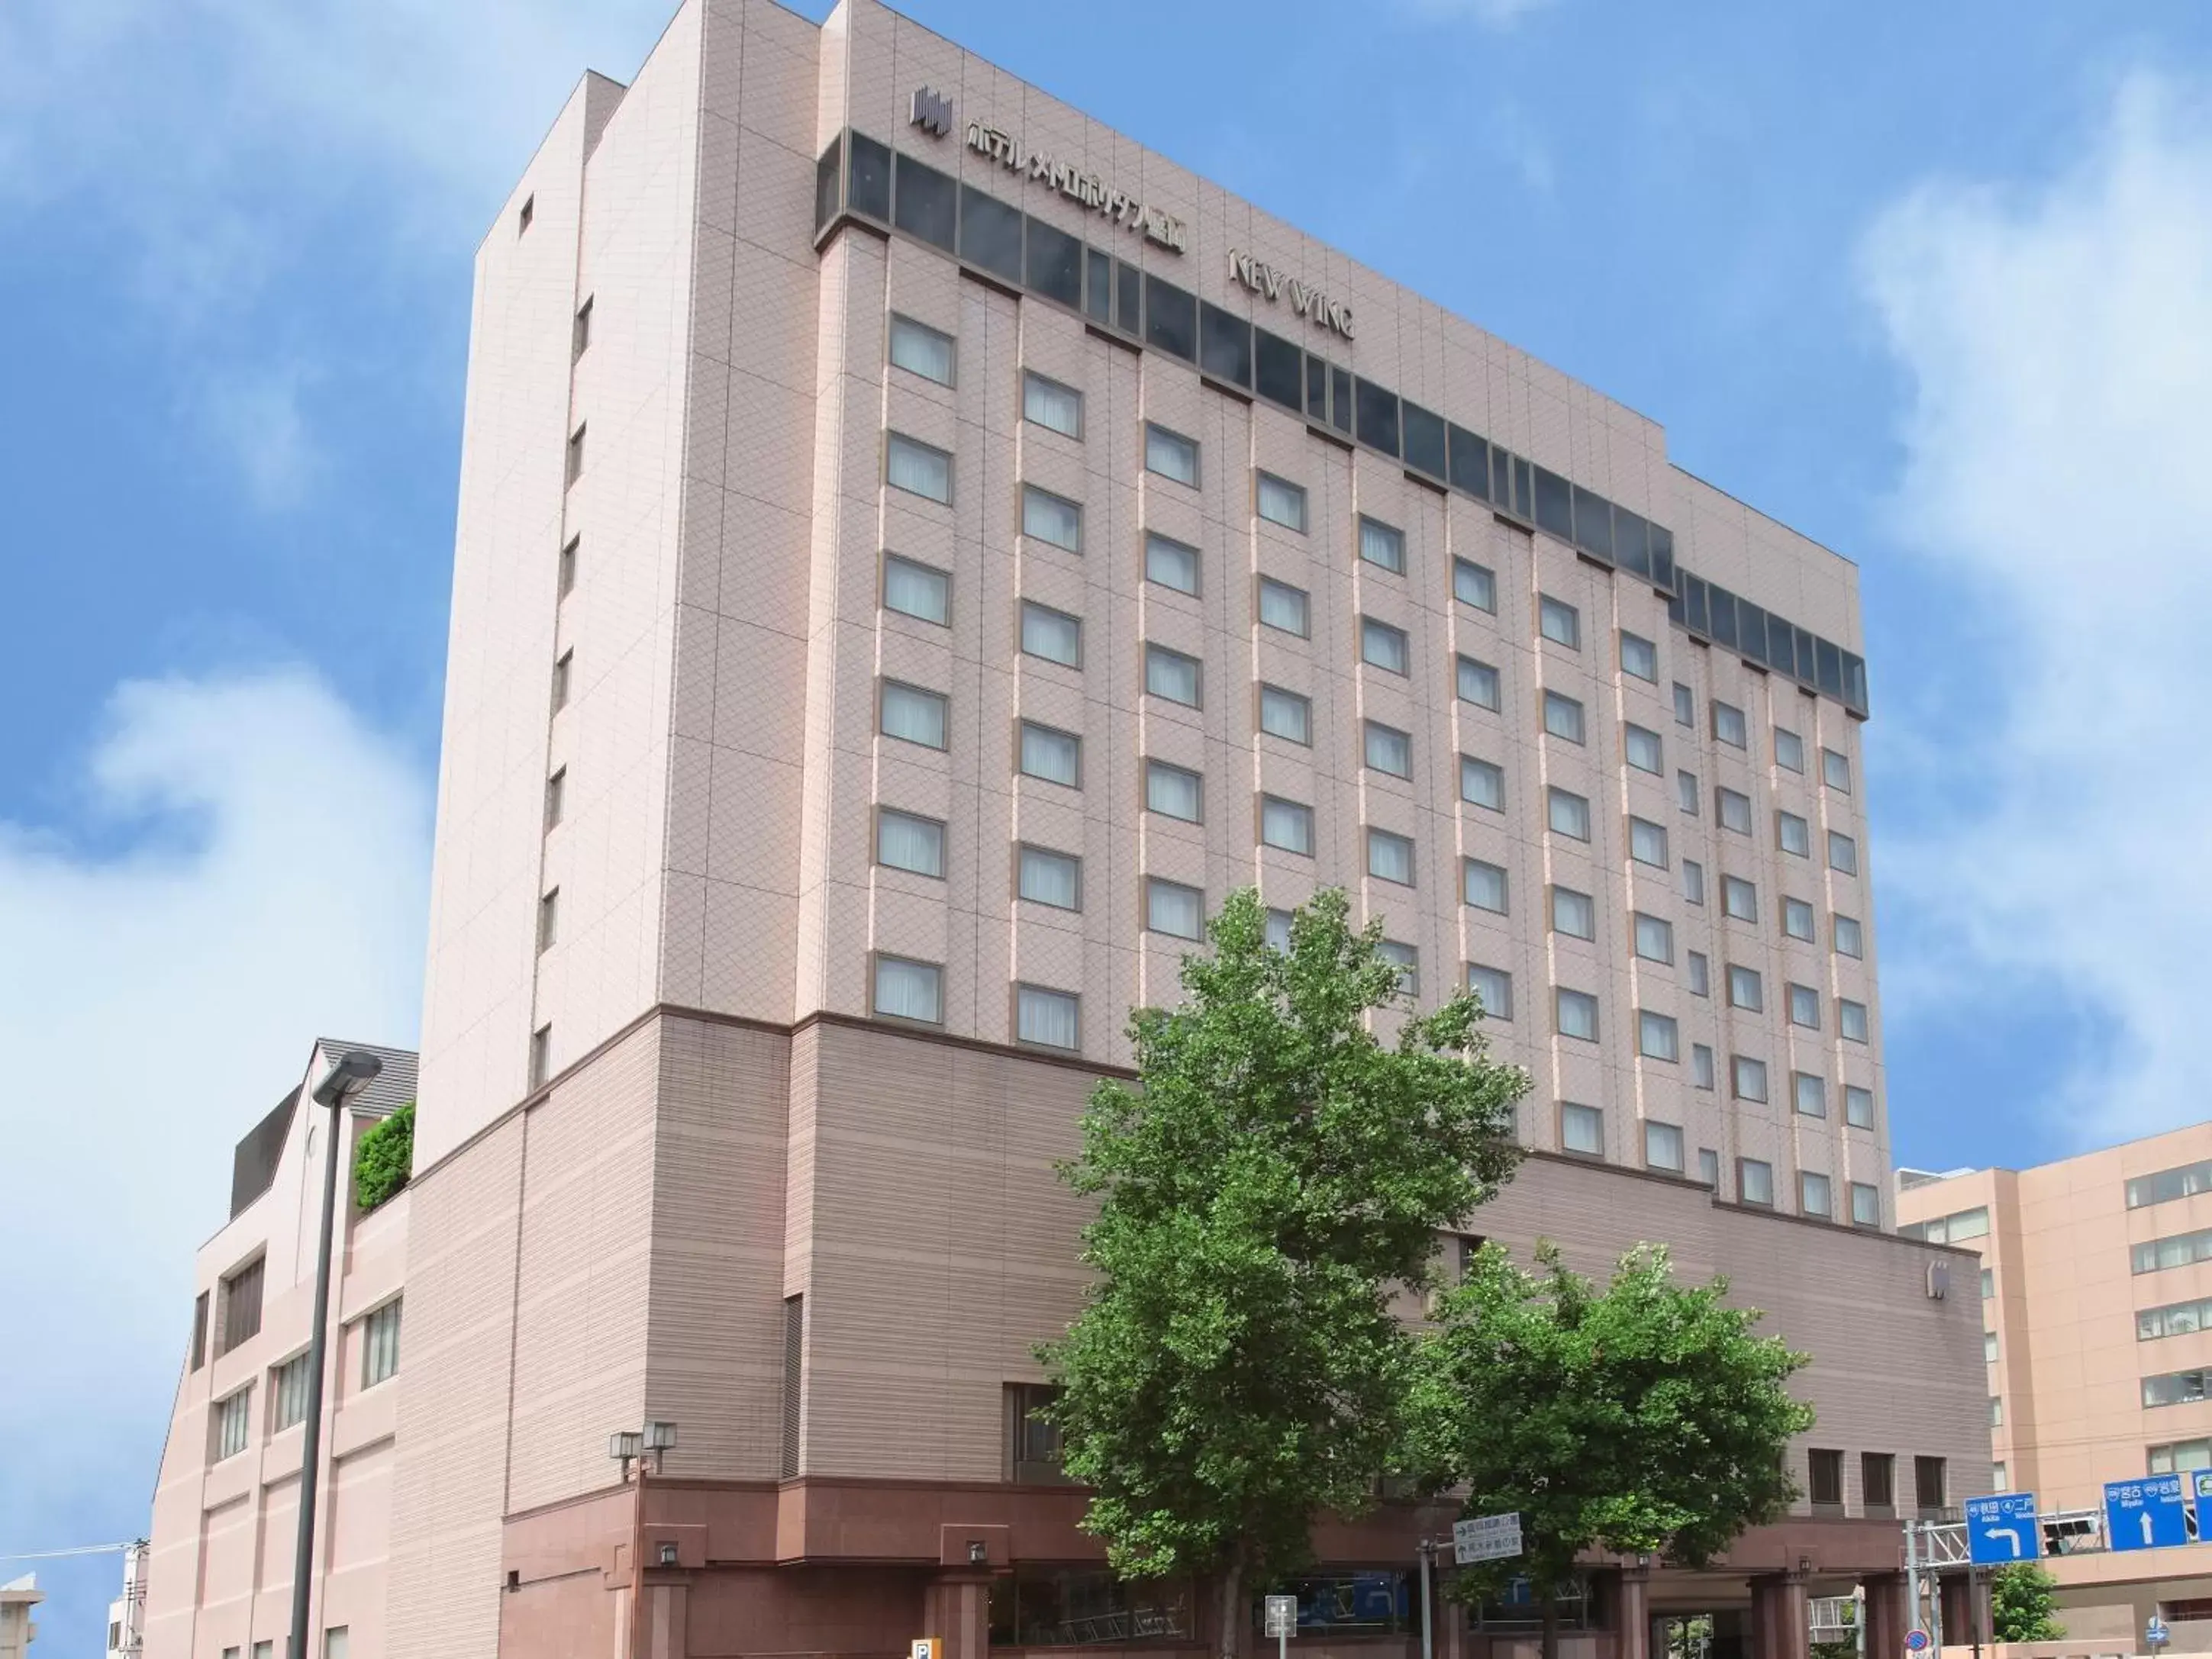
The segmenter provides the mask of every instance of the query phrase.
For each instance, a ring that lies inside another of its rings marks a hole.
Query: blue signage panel
[[[2177,1474],[2106,1483],[2104,1490],[2107,1545],[2116,1552],[2186,1545],[2190,1540],[2183,1477]]]
[[[2036,1517],[2036,1504],[2033,1493],[2008,1493],[1966,1500],[1965,1513],[1970,1560],[1976,1564],[2001,1564],[2039,1557],[2042,1553],[2040,1531]]]

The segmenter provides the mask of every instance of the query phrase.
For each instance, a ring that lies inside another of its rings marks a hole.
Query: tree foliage
[[[1393,1288],[1426,1285],[1437,1230],[1459,1222],[1512,1171],[1514,1104],[1528,1085],[1525,1073],[1488,1060],[1474,1000],[1462,993],[1427,1015],[1407,1012],[1392,1045],[1370,1030],[1370,1012],[1401,1003],[1398,966],[1379,953],[1380,925],[1353,930],[1343,892],[1326,890],[1293,916],[1288,952],[1271,949],[1257,894],[1234,892],[1210,927],[1212,953],[1184,959],[1182,1006],[1138,1010],[1130,1020],[1139,1081],[1102,1080],[1090,1097],[1080,1156],[1061,1172],[1075,1191],[1101,1200],[1082,1252],[1096,1277],[1085,1308],[1063,1340],[1040,1351],[1063,1388],[1052,1413],[1061,1431],[1065,1472],[1095,1489],[1085,1519],[1121,1575],[1215,1574],[1223,1652],[1242,1642],[1246,1588],[1302,1563],[1317,1512],[1355,1513],[1368,1503],[1374,1477],[1401,1464],[1414,1346],[1392,1309]]]
[[[356,1202],[362,1212],[372,1211],[404,1187],[410,1176],[414,1139],[415,1103],[408,1102],[363,1133],[356,1144],[353,1169]]]
[[[1790,1437],[1812,1426],[1813,1411],[1788,1395],[1784,1382],[1808,1358],[1751,1330],[1759,1314],[1724,1306],[1725,1281],[1696,1288],[1675,1285],[1666,1249],[1644,1244],[1624,1255],[1603,1292],[1565,1267],[1555,1245],[1540,1244],[1536,1273],[1522,1271],[1498,1244],[1485,1245],[1440,1309],[1439,1327],[1420,1345],[1413,1419],[1419,1470],[1432,1490],[1467,1483],[1467,1514],[1520,1513],[1524,1555],[1464,1577],[1466,1591],[1496,1590],[1507,1577],[1526,1577],[1545,1614],[1546,1652],[1556,1653],[1555,1597],[1571,1584],[1577,1556],[1589,1549],[1656,1553],[1692,1566],[1705,1565],[1744,1528],[1779,1516],[1795,1495],[1783,1461]]]
[[[2063,1640],[2067,1633],[2057,1615],[2057,1579],[2036,1561],[2022,1561],[1995,1568],[1989,1577],[1991,1622],[1996,1640],[2007,1643]]]

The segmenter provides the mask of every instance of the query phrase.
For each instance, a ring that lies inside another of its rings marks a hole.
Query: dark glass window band
[[[1092,323],[1184,362],[1399,462],[1413,473],[1487,504],[1500,514],[1557,538],[1593,562],[1632,574],[1668,597],[1670,618],[1697,639],[1736,651],[1753,665],[1786,676],[1863,718],[1869,711],[1864,659],[1676,567],[1671,531],[1626,508],[1219,307],[861,133],[849,130],[833,137],[817,163],[816,216],[817,238],[847,214],[945,251],[996,282],[1055,303]]]

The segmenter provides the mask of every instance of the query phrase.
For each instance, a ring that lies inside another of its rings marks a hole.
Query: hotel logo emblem
[[[921,87],[912,94],[910,123],[937,137],[948,137],[952,126],[953,114],[951,100],[933,88]]]

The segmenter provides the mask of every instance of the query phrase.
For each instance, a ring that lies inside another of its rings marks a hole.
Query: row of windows
[[[2128,1180],[2125,1184],[2125,1203],[2128,1209],[2145,1207],[2212,1191],[2212,1161],[2203,1161]]]
[[[2203,1230],[2137,1243],[2131,1247],[2131,1270],[2136,1275],[2212,1261],[2212,1230]]]
[[[1808,1449],[1808,1499],[1817,1509],[1840,1509],[1844,1504],[1844,1452],[1838,1449]],[[1881,1516],[1893,1515],[1895,1502],[1895,1458],[1892,1453],[1860,1453],[1861,1499],[1868,1515]],[[1947,1462],[1941,1457],[1917,1456],[1914,1458],[1915,1495],[1918,1508],[1932,1510],[1943,1509],[1947,1500]]]
[[[2197,1299],[2138,1311],[2136,1316],[2136,1333],[2138,1340],[2150,1340],[2172,1335],[2194,1334],[2212,1328],[2212,1299]]]
[[[395,1297],[368,1313],[357,1322],[361,1333],[361,1388],[365,1391],[395,1376],[398,1364],[402,1300]],[[304,1421],[308,1407],[310,1353],[301,1352],[270,1369],[267,1378],[266,1432],[274,1436]],[[210,1408],[210,1461],[220,1461],[246,1449],[250,1441],[252,1382],[216,1401]]]
[[[1677,621],[1697,637],[1733,647],[1755,665],[1780,672],[1863,715],[1867,708],[1863,660],[1717,588],[1675,572],[1670,532],[1280,337],[1079,239],[864,135],[848,131],[832,140],[817,163],[817,234],[848,212],[943,251],[997,281],[1061,305],[1097,328],[1194,365],[1206,377],[1275,404],[1311,423],[1401,461],[1411,472],[1492,505],[1493,510],[1553,534],[1597,562],[1631,572],[1673,598]]]
[[[1575,1103],[1561,1103],[1559,1109],[1559,1144],[1563,1152],[1602,1160],[1607,1152],[1603,1111],[1598,1108]],[[1687,1176],[1683,1130],[1680,1126],[1647,1118],[1644,1120],[1644,1168]],[[1763,1160],[1740,1157],[1736,1161],[1737,1201],[1771,1208],[1776,1204],[1773,1166]],[[1826,1174],[1801,1170],[1798,1176],[1797,1209],[1800,1214],[1823,1219],[1837,1219],[1833,1184]],[[1851,1224],[1877,1227],[1881,1224],[1880,1189],[1871,1183],[1845,1182]],[[1714,1148],[1699,1148],[1696,1178],[1718,1193],[1721,1184],[1720,1155]]]
[[[1985,1206],[1899,1227],[1900,1235],[1940,1243],[1960,1243],[1987,1236],[1990,1230],[1990,1215]]]
[[[2207,1370],[2202,1367],[2141,1378],[2142,1405],[2147,1408],[2204,1401],[2207,1398]]]

